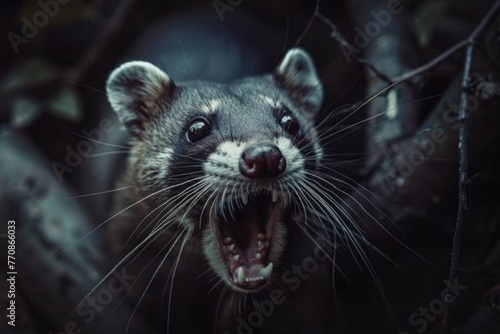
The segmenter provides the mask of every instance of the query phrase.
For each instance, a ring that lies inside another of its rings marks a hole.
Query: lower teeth
[[[264,278],[260,276],[259,277],[247,278],[244,280],[247,282],[252,281],[256,281],[263,280]]]
[[[235,282],[243,283],[246,282],[250,282],[261,281],[271,276],[273,268],[273,264],[269,263],[268,265],[260,270],[260,274],[259,276],[251,277],[246,277],[244,268],[241,266],[236,269],[236,273]]]

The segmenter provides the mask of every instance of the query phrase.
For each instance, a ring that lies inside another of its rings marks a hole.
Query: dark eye
[[[280,123],[281,127],[292,136],[297,136],[299,132],[300,128],[298,123],[296,119],[290,114],[288,113],[284,113],[281,118]]]
[[[200,140],[206,137],[211,133],[211,129],[208,123],[205,119],[195,119],[191,124],[187,132],[187,137],[190,142],[195,142]]]

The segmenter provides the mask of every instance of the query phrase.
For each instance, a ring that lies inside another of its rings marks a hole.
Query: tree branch
[[[106,290],[108,297],[111,292],[107,290],[108,280],[101,285],[97,285],[107,271],[104,267],[107,261],[106,252],[103,241],[104,237],[102,229],[94,229],[93,223],[88,214],[71,198],[72,194],[57,181],[51,171],[46,166],[50,164],[45,161],[41,154],[21,135],[3,132],[0,137],[0,152],[3,157],[7,157],[0,166],[0,212],[3,216],[16,221],[17,240],[16,245],[17,268],[21,274],[16,283],[16,288],[26,300],[27,307],[18,313],[29,312],[29,325],[34,328],[42,328],[55,332],[66,331],[68,324],[84,333],[94,333],[98,334],[123,332],[123,324],[128,321],[131,311],[122,301],[123,296],[115,291],[109,303],[92,317],[88,316],[89,305],[84,303],[80,313],[74,311],[96,285],[97,291]],[[154,333],[135,316],[130,333]],[[7,224],[1,224],[2,231],[7,229]]]
[[[137,22],[137,17],[139,13],[144,13],[146,4],[142,1],[136,0],[127,0],[120,3],[119,7],[108,22],[103,32],[98,36],[96,41],[92,44],[79,62],[65,73],[62,80],[69,83],[75,83],[79,84],[85,82],[89,77],[94,75],[103,68],[103,64],[109,66],[109,63],[115,61],[107,55],[119,55],[122,53],[117,50],[123,49],[123,45],[129,45],[123,41],[129,42],[131,37],[131,27],[135,26],[134,22]],[[126,34],[127,38],[122,37]]]
[[[467,222],[469,215],[468,200],[469,189],[468,166],[468,134],[469,130],[468,125],[469,112],[468,103],[469,92],[471,81],[473,56],[477,40],[495,17],[500,9],[500,0],[498,0],[490,11],[471,35],[468,40],[461,91],[459,110],[459,117],[460,125],[458,131],[459,171],[458,172],[459,176],[458,199],[458,210],[456,224],[454,233],[449,276],[447,281],[454,282],[457,278],[457,273],[460,262],[460,252],[463,230],[464,226]],[[444,333],[449,333],[448,308],[448,304],[445,304],[445,311],[443,317],[443,327]],[[445,295],[449,296],[449,288],[445,287]]]
[[[321,13],[319,10],[319,6],[320,0],[318,0],[316,4],[316,8],[314,14],[314,18],[318,18],[326,24],[331,30],[330,36],[338,43],[341,48],[347,49],[356,61],[364,65],[372,71],[384,81],[389,84],[394,83],[391,79],[383,73],[378,70],[370,61],[359,56],[358,57],[359,50],[347,42],[346,38],[341,34],[335,24]]]
[[[498,12],[498,1],[492,9],[483,19],[478,26],[470,36],[451,47],[430,61],[414,69],[404,73],[396,77],[392,78],[380,72],[378,69],[374,68],[373,64],[368,65],[370,70],[380,76],[380,78],[389,83],[386,87],[362,100],[348,107],[340,109],[337,113],[345,113],[349,114],[356,111],[369,103],[377,97],[385,94],[395,86],[428,72],[453,56],[475,41],[480,31],[482,31],[489,21],[494,17],[494,13]],[[336,26],[326,18],[325,18],[324,22],[333,30],[332,35],[339,45],[344,47],[353,48],[337,30]]]

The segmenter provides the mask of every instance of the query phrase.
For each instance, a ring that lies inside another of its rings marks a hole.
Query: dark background
[[[68,298],[59,293],[62,287],[75,285],[82,291],[96,283],[96,277],[89,272],[109,266],[104,231],[98,230],[80,253],[66,252],[65,260],[55,263],[51,257],[106,219],[110,194],[72,198],[70,206],[56,198],[52,207],[39,206],[40,216],[33,213],[31,199],[45,196],[46,189],[58,188],[64,199],[113,189],[114,178],[127,153],[121,148],[96,142],[92,152],[58,180],[53,163],[66,163],[68,147],[76,149],[84,137],[83,130],[101,129],[101,119],[110,119],[115,128],[104,135],[102,142],[115,145],[123,144],[126,137],[107,103],[104,86],[109,72],[123,61],[134,59],[147,60],[160,66],[176,81],[199,79],[226,82],[248,75],[271,72],[287,50],[295,46],[303,47],[312,55],[325,88],[326,99],[318,119],[323,135],[347,127],[347,131],[324,143],[327,155],[335,158],[331,162],[350,180],[351,190],[361,184],[373,192],[397,228],[405,247],[376,236],[368,240],[379,246],[386,242],[391,245],[383,248],[390,261],[374,254],[373,262],[383,286],[383,293],[376,287],[370,274],[350,262],[347,280],[340,279],[336,296],[334,319],[339,333],[400,333],[403,329],[415,334],[417,328],[408,323],[409,315],[439,297],[449,270],[457,197],[457,164],[455,148],[446,148],[447,154],[429,158],[431,169],[440,170],[437,179],[423,177],[394,203],[385,203],[387,192],[377,197],[376,188],[371,188],[377,168],[386,164],[409,142],[426,130],[425,124],[433,115],[441,97],[452,93],[454,78],[463,70],[463,53],[458,53],[411,85],[406,113],[414,112],[413,125],[392,139],[388,147],[372,149],[377,141],[371,134],[385,125],[365,122],[370,105],[357,111],[345,122],[339,123],[345,116],[340,110],[359,101],[382,86],[362,64],[348,58],[331,35],[331,28],[319,19],[312,20],[316,6],[316,1],[243,1],[220,16],[211,1],[99,1],[69,0],[16,52],[9,40],[9,32],[22,36],[24,16],[30,20],[41,8],[37,1],[4,1],[0,5],[1,28],[0,41],[0,135],[4,146],[1,151],[2,225],[8,219],[23,221],[27,236],[18,238],[41,248],[20,249],[19,265],[26,267],[25,276],[19,276],[20,302],[25,307],[18,309],[20,333],[42,333],[58,328],[61,316],[69,313],[77,297]],[[452,304],[450,320],[455,333],[500,333],[498,290],[500,249],[499,210],[499,148],[498,115],[473,125],[470,136],[482,144],[472,144],[470,218],[464,234],[460,280],[468,287],[458,301]],[[363,55],[377,64],[393,77],[428,61],[467,36],[487,13],[493,1],[444,1],[402,1],[404,9],[363,51]],[[349,43],[355,44],[356,30],[370,20],[370,10],[387,7],[384,1],[345,1],[321,1],[319,11],[334,23]],[[75,268],[84,272],[77,283],[60,281],[61,271],[71,272]],[[397,51],[383,52],[381,37],[386,33],[397,42]],[[438,333],[442,319],[441,314],[429,323],[426,332]],[[44,226],[44,209],[60,215],[57,221]],[[424,200],[442,180],[442,185],[431,206]],[[498,84],[496,93],[488,108],[498,113]],[[497,39],[480,45],[481,50],[498,47],[498,32]],[[498,64],[493,64],[493,77],[498,78]],[[490,65],[495,61],[482,61]]]

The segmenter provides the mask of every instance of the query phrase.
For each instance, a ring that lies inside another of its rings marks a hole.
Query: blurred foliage
[[[428,47],[432,39],[433,34],[445,15],[446,15],[447,11],[451,4],[451,0],[441,0],[437,1],[427,1],[419,7],[415,14],[414,22],[415,26],[415,34],[417,37],[420,46],[424,47]]]
[[[0,99],[4,100],[18,91],[38,86],[43,83],[47,83],[55,77],[55,70],[52,65],[43,59],[38,57],[27,60],[9,72],[0,84]]]
[[[91,18],[95,17],[98,12],[98,5],[100,1],[90,0],[70,0],[67,4],[59,5],[59,7],[54,15],[49,17],[48,24],[43,28],[56,28],[65,25],[74,23],[80,20]],[[43,10],[39,3],[39,0],[28,0],[23,2],[19,12],[20,17],[24,16],[31,20],[31,19],[36,12]]]
[[[82,102],[80,96],[76,91],[76,90],[70,87],[65,87],[57,91],[48,102],[47,107],[48,111],[54,115],[69,121],[79,121],[82,117]]]
[[[0,84],[0,101],[2,101],[2,109],[10,110],[9,115],[9,119],[12,126],[16,128],[21,128],[29,125],[40,117],[42,112],[46,111],[62,119],[70,121],[79,121],[82,117],[82,102],[80,97],[76,91],[69,87],[62,87],[58,88],[51,94],[46,95],[42,98],[29,94],[30,89],[41,87],[46,84],[49,84],[57,80],[56,68],[46,61],[40,58],[33,58],[27,60],[11,71]]]
[[[37,12],[44,12],[48,19],[46,25],[37,27],[38,31],[35,42],[29,39],[28,43],[34,43],[27,48],[23,45],[23,53],[13,68],[7,71],[0,82],[0,110],[3,121],[7,120],[14,128],[22,128],[28,126],[38,119],[46,112],[64,120],[74,122],[81,120],[83,116],[83,107],[81,98],[75,89],[66,86],[61,80],[63,69],[59,68],[48,60],[49,58],[42,52],[51,32],[64,31],[70,26],[80,22],[99,20],[101,15],[99,9],[101,0],[72,0],[66,4],[60,4],[56,2],[40,2],[36,0],[27,0],[17,4],[16,22],[19,26],[13,30],[16,34],[20,34],[22,25],[21,18],[25,17],[28,21],[32,23]]]
[[[29,125],[36,120],[39,116],[42,109],[40,104],[33,100],[27,97],[19,97],[13,101],[11,109],[11,125],[15,128],[21,128]]]

